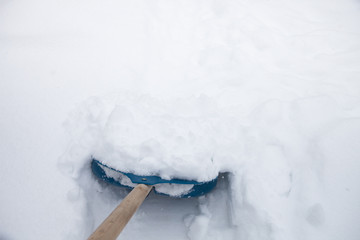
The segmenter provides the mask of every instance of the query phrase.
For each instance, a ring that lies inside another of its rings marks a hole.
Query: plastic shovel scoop
[[[133,188],[133,189],[103,222],[88,239],[93,240],[109,240],[116,239],[136,211],[155,185],[155,193],[171,196],[171,197],[184,198],[197,197],[205,194],[211,191],[216,185],[217,181],[217,177],[211,181],[203,182],[199,182],[191,180],[173,179],[168,180],[157,176],[143,176],[120,171],[110,166],[108,166],[96,159],[92,159],[91,166],[93,174],[102,180],[111,184],[122,187]]]

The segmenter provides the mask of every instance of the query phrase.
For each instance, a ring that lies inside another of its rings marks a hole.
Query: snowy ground
[[[221,171],[219,184],[212,193],[197,199],[177,199],[151,194],[121,235],[121,239],[225,239],[264,240],[297,239],[360,240],[360,187],[360,2],[356,0],[304,0],[300,1],[234,0],[197,1],[184,0],[86,1],[52,0],[14,1],[2,0],[0,5],[0,152],[2,157],[0,171],[0,239],[85,239],[126,194],[127,190],[109,186],[96,180],[91,174],[89,167],[90,156],[99,150],[99,139],[114,139],[108,126],[114,124],[116,131],[123,132],[122,128],[116,127],[117,120],[130,124],[132,129],[146,121],[155,124],[145,135],[127,133],[125,140],[131,140],[141,156],[152,154],[152,162],[160,154],[164,166],[171,161],[170,149],[177,149],[176,156],[185,161],[190,158],[189,164],[204,164],[204,168],[199,168],[199,178],[211,177],[212,171]],[[151,114],[161,112],[162,122],[156,122]],[[207,169],[209,157],[215,165]],[[184,131],[192,132],[195,139],[188,136]],[[148,114],[141,116],[140,107]],[[120,113],[111,121],[114,112]]]

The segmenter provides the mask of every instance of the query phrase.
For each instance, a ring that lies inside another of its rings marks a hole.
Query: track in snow
[[[236,227],[232,225],[231,200],[229,189],[228,174],[224,173],[219,175],[219,180],[215,189],[210,193],[204,196],[197,198],[180,199],[159,195],[152,192],[150,194],[138,210],[124,230],[121,234],[121,239],[134,239],[147,238],[154,239],[157,237],[161,239],[171,237],[171,239],[188,239],[192,240],[203,239],[236,239]],[[123,188],[112,186],[91,177],[92,184],[83,184],[79,182],[83,189],[85,194],[87,203],[88,219],[94,219],[93,223],[90,221],[87,223],[93,227],[87,229],[90,232],[95,229],[112,210],[127,195],[130,190]],[[82,178],[84,183],[89,180],[89,171],[84,171]]]

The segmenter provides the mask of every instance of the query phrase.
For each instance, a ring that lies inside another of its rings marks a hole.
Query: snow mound
[[[207,226],[213,221],[212,213],[229,219],[223,228],[217,228],[218,222],[212,223],[217,230],[216,234],[222,234],[249,239],[280,239],[284,236],[288,239],[295,239],[297,225],[304,227],[303,232],[312,236],[327,236],[337,221],[327,216],[335,216],[348,220],[357,218],[349,211],[344,211],[338,216],[339,207],[326,195],[334,196],[341,193],[343,188],[348,189],[342,201],[354,205],[350,198],[358,199],[359,194],[352,185],[359,179],[354,173],[360,169],[354,160],[359,153],[357,140],[359,108],[345,106],[334,99],[331,95],[296,98],[290,101],[273,99],[259,103],[246,111],[239,106],[221,106],[221,98],[202,96],[187,99],[175,98],[164,100],[152,96],[129,93],[121,93],[101,97],[91,98],[79,107],[66,125],[71,133],[74,133],[77,139],[61,160],[61,169],[76,178],[82,189],[90,195],[94,194],[89,182],[93,182],[88,164],[92,156],[106,164],[121,171],[135,173],[141,175],[158,175],[164,178],[181,178],[202,181],[211,180],[220,173],[227,172],[227,184],[205,198],[204,209],[211,203],[211,210],[193,214],[185,221],[190,239],[200,239],[214,231]],[[155,186],[158,192],[165,192],[175,196],[188,190],[182,186],[161,185]],[[353,166],[348,179],[338,176],[334,178],[330,175],[340,171],[349,171],[348,166]],[[95,215],[101,201],[87,198]],[[218,214],[220,198],[226,204]],[[346,162],[346,167],[342,167],[336,156]],[[132,185],[125,179],[121,178],[125,185]],[[319,232],[315,229],[328,229]],[[201,228],[203,232],[196,232]],[[88,179],[82,182],[81,178]]]
[[[195,106],[194,103],[190,103],[195,109],[194,113],[183,112],[177,107],[176,103],[167,103],[159,101],[149,97],[132,98],[121,101],[118,100],[112,111],[104,128],[99,143],[94,151],[94,157],[107,165],[124,172],[129,172],[141,175],[157,175],[165,179],[179,178],[183,179],[196,180],[200,182],[212,180],[218,175],[219,165],[214,162],[214,158],[218,150],[218,142],[221,141],[221,136],[216,135],[219,120],[219,116],[214,114],[211,118],[207,113],[202,113],[201,106]]]

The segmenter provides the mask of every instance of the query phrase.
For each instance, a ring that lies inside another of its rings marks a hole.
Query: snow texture
[[[213,192],[199,198],[179,199],[151,193],[118,239],[176,239],[307,240],[360,240],[360,187],[360,27],[360,2],[356,0],[298,0],[294,1],[240,0],[187,0],[83,1],[56,0],[0,1],[0,152],[2,157],[0,171],[0,239],[12,240],[29,239],[86,239],[128,193],[128,189],[111,186],[96,179],[91,173],[90,160],[94,156],[124,171],[129,170],[140,174],[151,173],[166,178],[176,177],[199,180],[209,180],[219,175],[219,182]],[[172,188],[168,191],[186,190]]]

